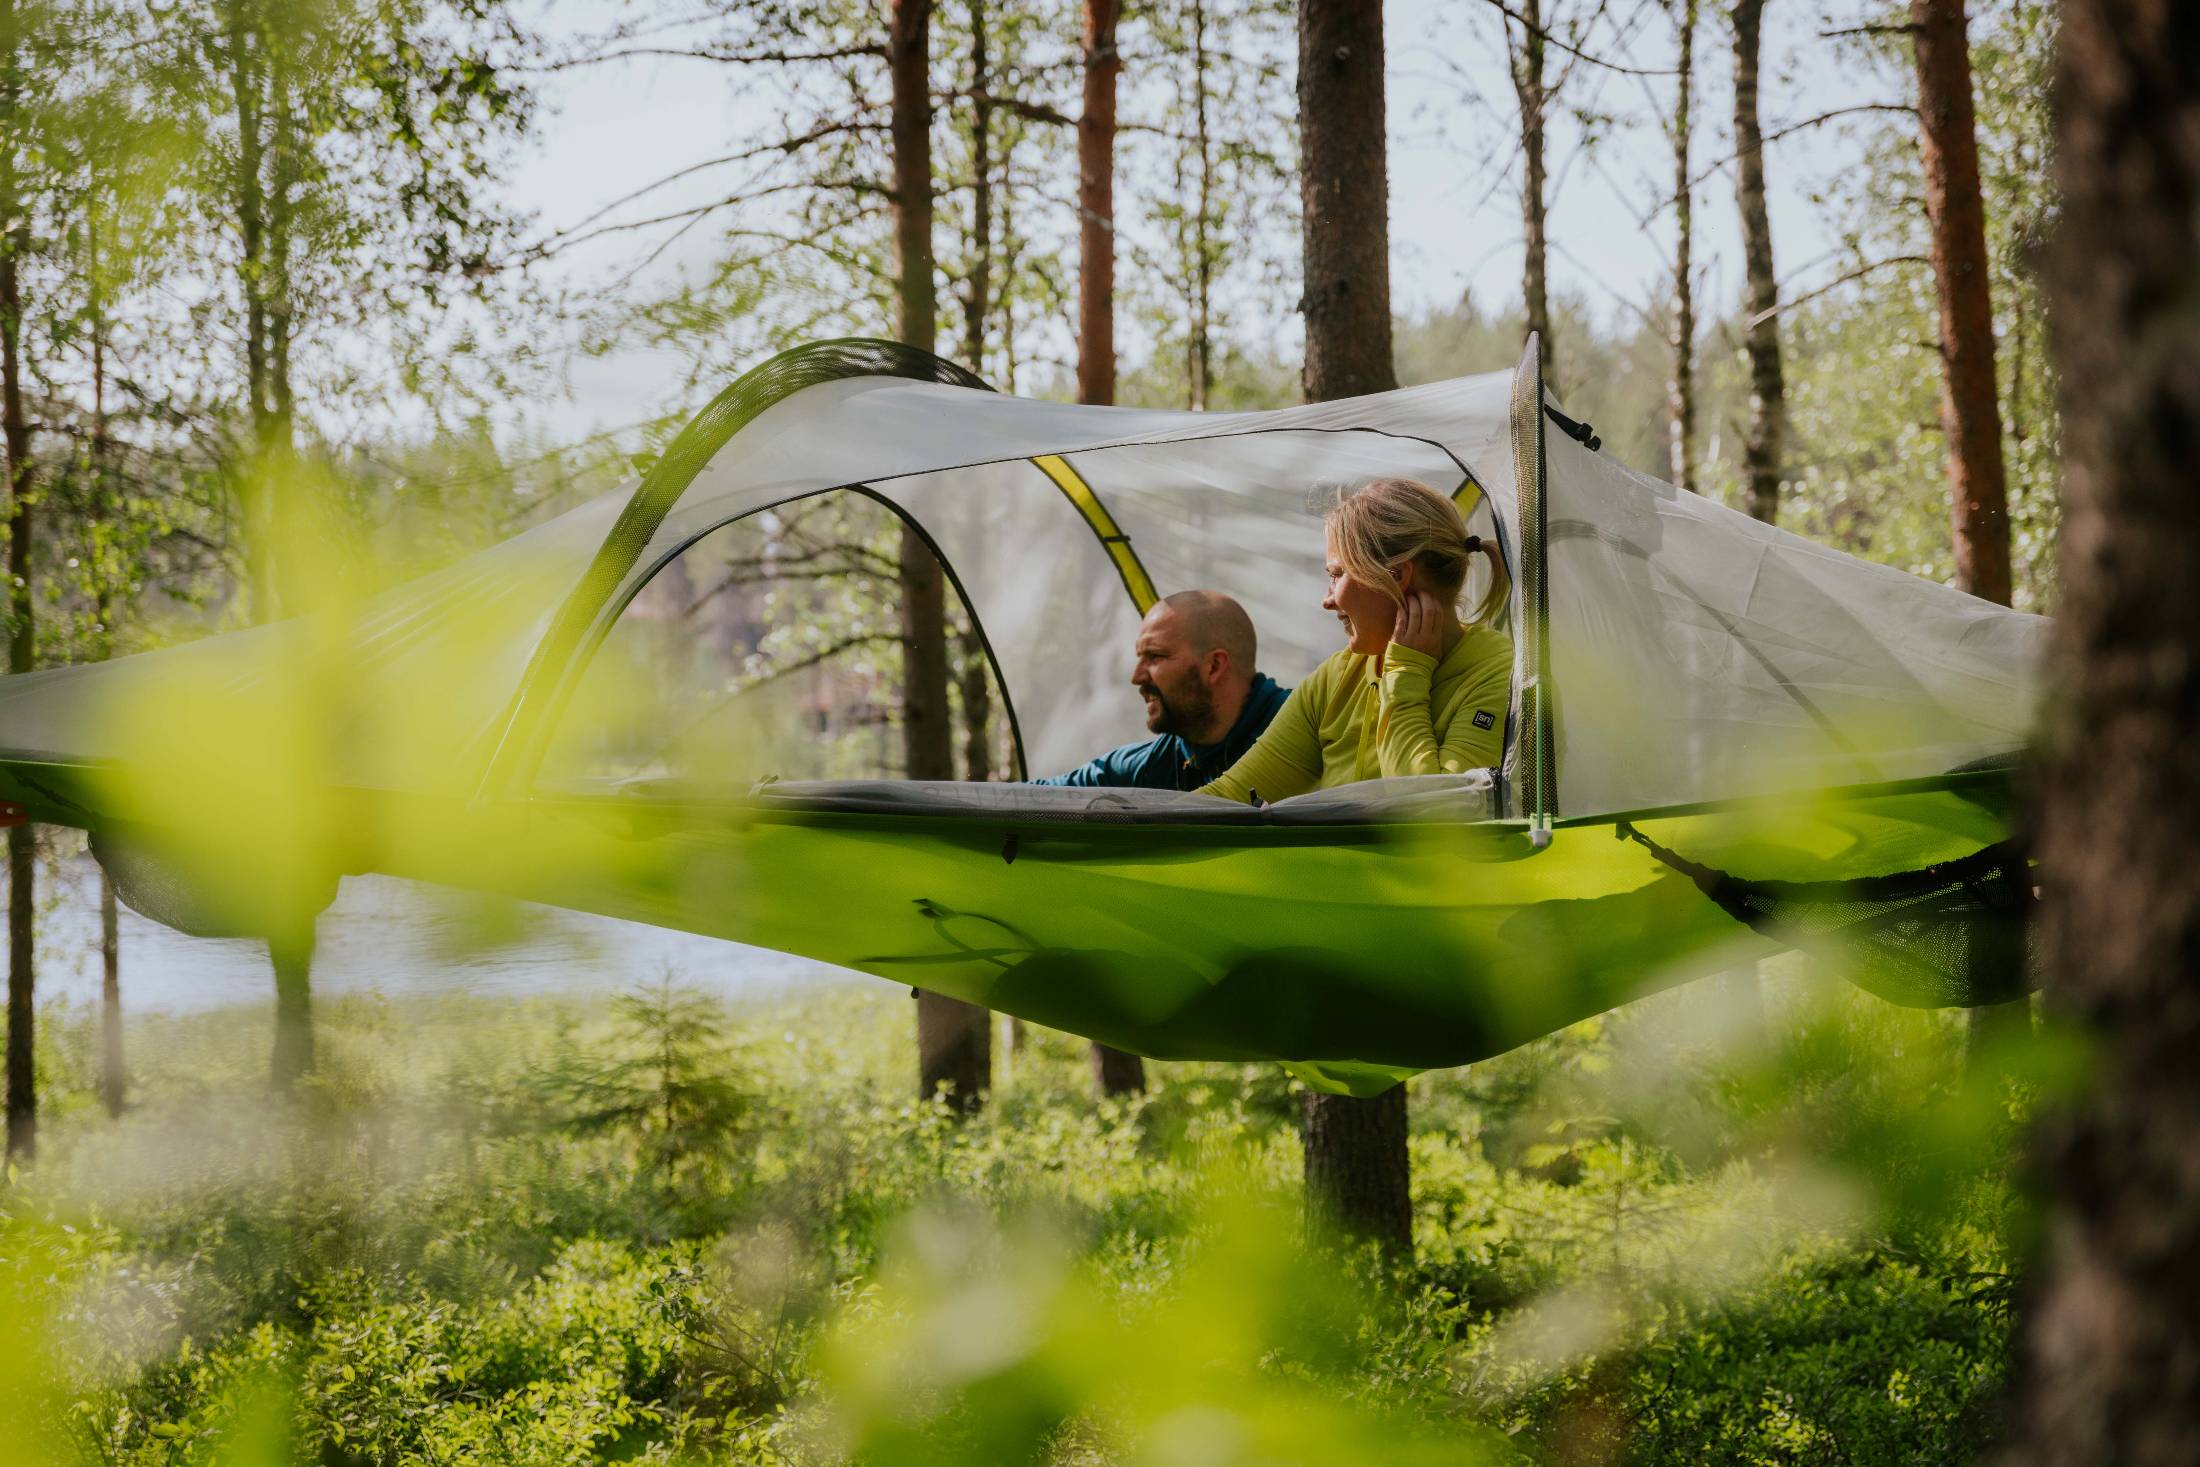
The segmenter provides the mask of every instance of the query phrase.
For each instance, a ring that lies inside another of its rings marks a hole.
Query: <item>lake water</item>
[[[345,878],[335,903],[320,917],[312,986],[317,996],[372,992],[390,996],[460,993],[485,996],[608,995],[672,974],[687,984],[730,997],[760,996],[785,989],[875,980],[824,964],[724,941],[530,904],[508,903],[496,909],[501,942],[485,946],[481,907],[440,889],[385,876]],[[250,940],[193,939],[121,908],[121,979],[125,1013],[181,1013],[272,1001],[272,979],[264,945]],[[88,857],[42,869],[37,980],[40,1002],[97,1005],[100,986],[97,871]]]

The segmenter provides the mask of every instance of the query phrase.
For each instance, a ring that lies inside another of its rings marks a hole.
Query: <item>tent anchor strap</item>
[[[1593,451],[1601,451],[1601,439],[1589,423],[1571,418],[1547,402],[1543,407],[1546,415],[1563,433]]]

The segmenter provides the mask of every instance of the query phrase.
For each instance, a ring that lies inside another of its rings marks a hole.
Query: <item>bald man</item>
[[[1165,597],[1148,612],[1138,632],[1131,682],[1146,702],[1146,725],[1157,737],[1117,748],[1072,771],[1032,783],[1086,787],[1113,786],[1192,791],[1220,776],[1256,741],[1285,701],[1289,691],[1255,669],[1256,635],[1250,618],[1236,600],[1216,592],[1193,590]]]

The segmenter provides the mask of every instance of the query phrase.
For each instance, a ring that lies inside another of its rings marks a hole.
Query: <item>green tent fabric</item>
[[[1084,407],[994,395],[959,370],[890,343],[833,342],[783,355],[740,380],[692,422],[638,483],[340,617],[293,621],[116,662],[0,680],[0,796],[38,819],[89,827],[126,900],[189,931],[266,931],[323,902],[340,872],[387,871],[760,943],[980,1002],[1151,1055],[1284,1060],[1325,1086],[1368,1091],[1413,1070],[1480,1059],[1649,990],[1786,945],[1811,947],[1863,985],[1903,1003],[1968,1003],[2023,991],[2024,856],[2009,845],[2012,768],[2032,718],[2044,623],[1777,531],[1622,467],[1568,433],[1525,356],[1520,370],[1272,413],[1198,414]],[[834,496],[853,496],[918,528],[948,569],[991,658],[1025,769],[1056,769],[1141,731],[1122,673],[1134,626],[1153,595],[1201,585],[1236,594],[1255,615],[1267,670],[1290,682],[1335,647],[1335,623],[1319,609],[1321,492],[1401,472],[1449,491],[1514,569],[1515,696],[1504,767],[1467,776],[1379,782],[1248,811],[1198,797],[871,782],[751,784],[722,767],[688,767],[673,729],[616,769],[562,757],[576,726],[603,712],[609,652],[714,537]]]

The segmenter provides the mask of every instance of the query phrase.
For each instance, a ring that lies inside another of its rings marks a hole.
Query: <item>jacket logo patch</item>
[[[1494,715],[1488,710],[1479,710],[1474,713],[1472,717],[1473,724],[1477,729],[1488,730],[1494,726]]]

